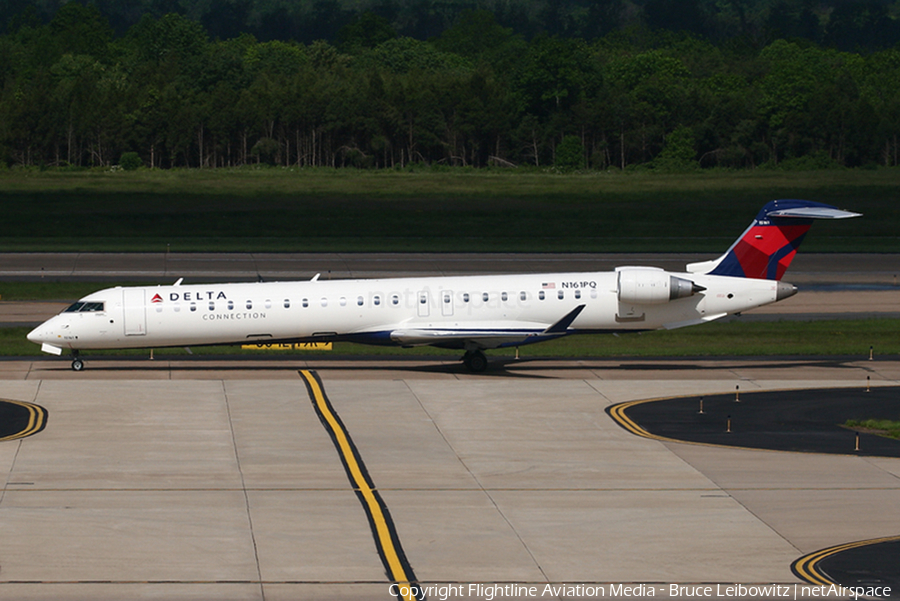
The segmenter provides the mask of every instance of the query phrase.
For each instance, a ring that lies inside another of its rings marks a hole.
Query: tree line
[[[333,41],[267,40],[248,34],[213,39],[202,23],[176,12],[143,16],[120,34],[97,6],[70,2],[60,7],[48,23],[24,16],[0,36],[0,161],[9,166],[144,166],[156,168],[260,165],[395,168],[417,164],[471,166],[524,166],[601,169],[647,167],[666,169],[897,165],[900,152],[900,50],[843,51],[802,38],[774,39],[761,44],[716,43],[694,34],[639,26],[616,29],[594,38],[539,34],[529,38],[502,24],[491,10],[464,10],[451,25],[427,41],[400,35],[390,20],[371,11],[359,14],[339,29]]]
[[[440,35],[469,10],[491,11],[498,23],[529,40],[539,34],[592,40],[614,31],[639,26],[675,31],[686,31],[717,43],[734,40],[759,46],[781,37],[802,38],[841,50],[869,52],[893,47],[900,39],[900,3],[893,0],[219,0],[4,0],[0,5],[0,34],[24,24],[48,23],[63,5],[75,1],[95,6],[118,35],[122,35],[144,16],[159,18],[173,12],[200,23],[212,38],[229,39],[248,32],[260,41],[293,40],[308,44],[317,40],[336,41],[342,29],[355,21],[360,14],[369,12],[387,20],[398,35],[423,40]]]

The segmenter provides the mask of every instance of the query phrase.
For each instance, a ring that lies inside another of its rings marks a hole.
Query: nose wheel
[[[84,370],[84,363],[82,359],[76,354],[72,361],[71,366],[72,370],[77,372]]]

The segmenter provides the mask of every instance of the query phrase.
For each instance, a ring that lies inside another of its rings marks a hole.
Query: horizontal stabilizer
[[[832,207],[822,206],[820,207],[801,207],[777,210],[766,213],[770,217],[794,218],[813,219],[841,219],[857,217],[863,215],[861,214],[839,209]]]

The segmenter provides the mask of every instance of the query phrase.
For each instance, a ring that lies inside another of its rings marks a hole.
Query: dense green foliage
[[[875,16],[889,31],[895,22],[881,3],[871,2],[865,17],[842,17],[842,4],[830,12],[831,28],[809,36],[819,41],[772,39],[771,30],[794,36],[806,9],[786,1],[743,14],[752,3],[734,2],[736,35],[700,37],[644,27],[665,16],[692,15],[709,29],[706,3],[640,2],[643,16],[634,27],[587,27],[592,9],[625,15],[621,2],[533,2],[538,9],[557,6],[556,14],[528,13],[526,21],[552,23],[541,33],[503,26],[514,21],[500,11],[454,9],[427,41],[400,35],[399,11],[390,18],[373,13],[353,13],[340,28],[322,26],[321,36],[333,40],[302,43],[303,35],[272,36],[267,42],[239,31],[279,14],[266,2],[181,3],[172,1],[130,3],[128,16],[107,1],[85,6],[72,1],[53,11],[50,2],[36,3],[45,11],[17,12],[0,40],[0,165],[52,167],[112,166],[126,155],[129,164],[158,168],[261,165],[395,168],[418,164],[476,166],[553,166],[562,141],[565,167],[580,163],[591,169],[749,167],[809,168],[892,165],[900,163],[900,50],[840,51],[827,41],[841,19],[858,25]],[[190,13],[200,5],[228,7],[235,14]],[[581,161],[571,157],[572,139],[580,141]],[[293,23],[295,16],[287,6],[278,21]],[[36,4],[19,0],[12,8]]]
[[[117,34],[123,34],[146,14],[156,19],[173,12],[201,23],[212,38],[229,39],[246,32],[264,41],[293,39],[307,44],[319,39],[342,43],[358,38],[377,43],[393,33],[424,40],[442,34],[469,10],[491,11],[499,24],[528,39],[540,34],[593,39],[613,31],[642,26],[673,31],[685,31],[719,42],[737,40],[741,43],[761,45],[780,37],[803,38],[843,50],[873,50],[889,48],[898,42],[897,0],[689,0],[215,0],[4,0],[0,5],[0,34],[5,26],[14,30],[24,24],[48,22],[64,4],[75,1],[96,6]]]

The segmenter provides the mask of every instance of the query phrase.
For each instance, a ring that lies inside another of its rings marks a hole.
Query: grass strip
[[[864,433],[870,433],[894,439],[900,439],[900,421],[885,419],[868,419],[860,420],[852,419],[846,421],[843,425],[844,427]]]
[[[170,251],[177,252],[249,251],[290,252],[323,251],[361,252],[374,251],[651,252],[722,252],[742,232],[766,201],[777,198],[807,198],[865,213],[867,218],[848,223],[820,223],[804,248],[821,252],[895,252],[900,245],[900,206],[895,201],[900,169],[822,171],[790,174],[776,171],[731,172],[717,171],[692,174],[630,173],[557,174],[459,170],[418,172],[266,169],[262,170],[197,170],[63,173],[10,170],[0,173],[0,251]]]

